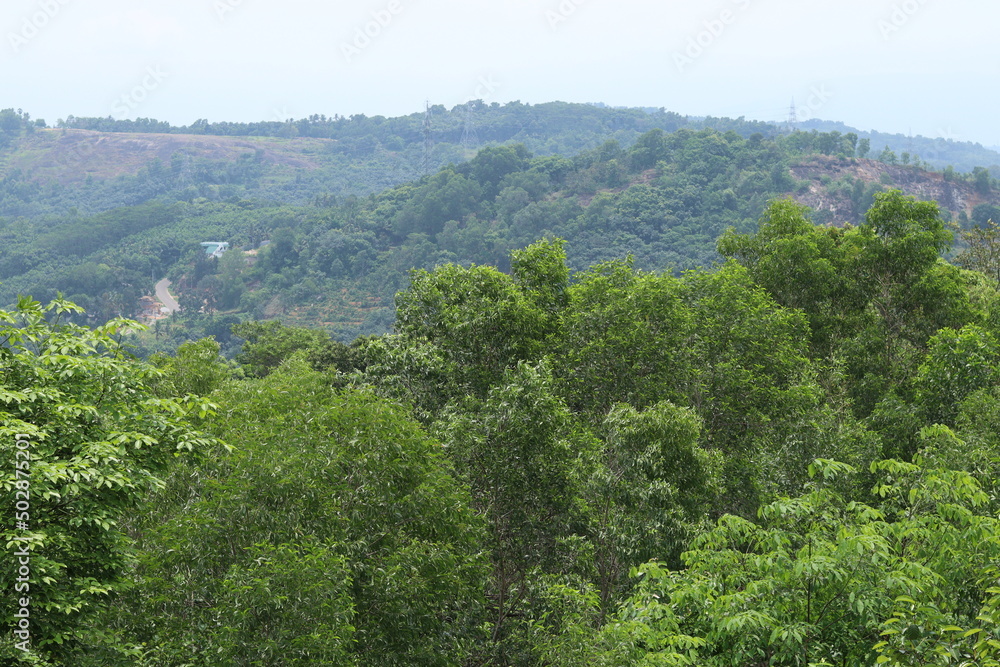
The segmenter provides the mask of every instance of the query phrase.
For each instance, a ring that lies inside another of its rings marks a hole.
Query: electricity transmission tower
[[[422,170],[424,174],[429,173],[431,169],[431,155],[433,147],[433,142],[431,134],[431,107],[429,101],[427,101],[423,128],[424,150]]]
[[[793,96],[789,109],[789,114],[787,124],[787,129],[789,133],[794,132],[797,128],[798,117],[794,99]]]
[[[473,101],[471,100],[466,103],[466,115],[464,128],[461,143],[466,150],[473,151],[477,148],[479,141],[475,126],[473,114]]]

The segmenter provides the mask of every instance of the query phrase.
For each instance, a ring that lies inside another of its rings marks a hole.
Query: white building
[[[214,258],[218,258],[229,249],[229,242],[201,242],[200,244],[203,248],[208,256]]]

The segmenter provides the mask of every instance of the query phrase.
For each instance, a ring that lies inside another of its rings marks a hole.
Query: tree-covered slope
[[[571,155],[594,148],[612,138],[626,148],[648,130],[709,129],[771,138],[788,133],[786,127],[742,119],[686,117],[660,109],[626,109],[558,102],[534,105],[486,103],[477,100],[448,109],[438,104],[422,112],[394,118],[358,114],[349,117],[313,115],[308,118],[242,123],[200,121],[181,127],[150,119],[125,120],[67,117],[50,126],[24,112],[8,109],[0,112],[0,215],[76,210],[90,214],[116,206],[142,203],[153,197],[225,199],[239,197],[302,204],[319,194],[364,195],[419,178],[444,166],[470,158],[483,146],[515,142],[524,144],[533,155]],[[960,173],[1000,163],[1000,156],[979,146],[946,140],[893,141],[886,143],[904,164],[925,164],[942,170],[952,164]],[[861,132],[837,123],[818,126],[836,143],[835,135],[868,145],[858,156],[879,157],[885,151],[881,135]],[[804,122],[805,135],[816,133],[816,126]]]
[[[95,320],[139,312],[139,299],[167,274],[186,311],[184,323],[160,324],[166,346],[175,334],[194,337],[214,326],[199,315],[218,313],[228,319],[280,317],[296,323],[321,325],[344,339],[387,331],[392,321],[391,296],[407,284],[407,271],[447,262],[506,265],[508,252],[549,234],[566,239],[569,265],[576,268],[631,255],[638,268],[679,271],[716,262],[715,241],[726,228],[751,231],[769,199],[791,196],[812,206],[816,222],[857,225],[876,193],[889,187],[941,202],[947,216],[961,226],[986,223],[997,209],[996,184],[984,169],[971,174],[929,172],[890,153],[866,160],[864,143],[854,134],[803,132],[782,135],[766,125],[707,118],[694,123],[734,129],[638,130],[658,123],[672,128],[693,123],[672,114],[555,104],[475,107],[499,129],[490,138],[521,137],[529,144],[490,145],[475,153],[451,139],[448,122],[464,128],[462,114],[431,109],[440,134],[429,152],[448,163],[423,175],[424,131],[416,116],[399,119],[311,119],[281,137],[280,127],[199,123],[181,132],[159,123],[66,119],[67,128],[51,130],[31,124],[26,115],[4,112],[7,160],[33,159],[35,166],[12,170],[0,183],[0,240],[0,301],[12,302],[18,293],[50,298],[60,291],[84,305]],[[235,251],[216,262],[205,259],[197,243],[227,240]],[[376,138],[376,149],[369,153],[341,150],[360,137]],[[45,152],[72,145],[68,173]],[[569,155],[547,154],[593,144],[593,148]],[[78,175],[60,181],[59,173]]]
[[[971,172],[977,167],[989,168],[995,176],[1000,176],[1000,154],[996,147],[985,147],[981,144],[962,140],[951,136],[951,129],[942,127],[940,129],[941,137],[909,136],[898,133],[888,133],[875,130],[863,131],[838,122],[818,120],[808,120],[798,124],[799,128],[808,131],[854,133],[869,142],[873,157],[887,148],[902,158],[905,153],[908,161],[920,161],[925,162],[935,169],[942,170],[950,166],[961,172]]]
[[[46,665],[372,665],[467,667],[673,666],[996,664],[1000,624],[996,566],[1000,553],[997,471],[1000,375],[1000,298],[995,257],[971,251],[963,270],[941,258],[952,236],[937,206],[893,191],[877,194],[857,226],[813,225],[805,208],[784,199],[767,205],[753,232],[726,231],[717,245],[725,263],[676,275],[619,260],[573,269],[561,239],[542,240],[510,253],[506,268],[451,263],[416,272],[395,299],[395,332],[338,343],[325,332],[268,322],[242,322],[234,331],[248,342],[231,362],[210,337],[140,362],[124,352],[121,319],[93,332],[64,322],[75,307],[61,300],[46,311],[30,299],[4,313],[4,370],[0,483],[24,501],[2,507],[8,560],[26,568],[1,574],[4,663]],[[470,162],[466,179],[493,162]]]
[[[547,235],[567,239],[567,262],[575,269],[630,255],[638,269],[678,271],[718,262],[715,241],[727,228],[751,232],[769,200],[788,196],[816,205],[815,221],[839,225],[860,223],[875,194],[895,185],[929,200],[946,189],[955,208],[943,214],[961,227],[985,222],[999,202],[990,182],[982,192],[976,185],[920,170],[851,157],[808,153],[783,138],[741,137],[735,133],[682,130],[672,134],[651,131],[626,150],[613,141],[569,159],[554,156],[534,157],[520,146],[487,148],[468,162],[447,167],[432,176],[362,199],[299,215],[298,222],[273,232],[274,243],[259,251],[254,267],[241,268],[233,258],[197,269],[192,263],[176,269],[190,277],[188,294],[217,309],[248,312],[257,317],[279,317],[298,324],[321,323],[347,339],[358,333],[374,333],[391,321],[390,296],[406,284],[406,271],[447,262],[491,264],[506,270],[508,252]],[[334,319],[350,312],[358,328],[338,330]]]

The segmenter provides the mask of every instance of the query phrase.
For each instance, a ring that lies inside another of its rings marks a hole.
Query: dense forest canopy
[[[143,362],[123,356],[115,336],[124,321],[92,332],[51,319],[37,302],[24,300],[5,318],[4,432],[31,435],[32,528],[5,528],[8,551],[28,540],[32,565],[47,576],[34,583],[32,664],[116,665],[369,664],[402,665],[838,665],[995,664],[1000,631],[994,566],[1000,554],[996,461],[1000,367],[1000,285],[971,252],[966,270],[941,259],[954,240],[936,205],[891,192],[877,194],[859,226],[816,226],[803,206],[782,199],[768,204],[755,231],[727,230],[717,244],[724,263],[678,274],[640,269],[632,259],[603,261],[577,270],[567,261],[566,242],[553,236],[511,252],[504,272],[490,265],[448,263],[416,272],[395,298],[395,332],[338,342],[321,330],[250,321],[233,328],[246,342],[233,362],[210,337]],[[3,572],[5,615],[14,619],[14,574]],[[56,301],[48,312],[72,314],[74,305]],[[15,441],[0,443],[13,471]],[[6,656],[23,658],[7,635]]]
[[[352,117],[257,125],[199,123],[184,129],[144,120],[67,119],[54,131],[22,112],[0,111],[1,159],[14,160],[20,148],[88,133],[233,135],[360,146],[356,163],[332,147],[311,173],[283,172],[275,145],[215,160],[182,152],[120,176],[63,183],[23,171],[5,172],[0,191],[0,317],[0,479],[9,499],[0,510],[7,567],[0,572],[3,663],[45,666],[290,665],[618,666],[1000,665],[1000,486],[1000,246],[998,185],[987,170],[931,172],[915,157],[873,147],[855,132],[782,132],[742,121],[692,120],[661,112],[556,105],[472,105],[485,146],[474,152],[461,142],[469,109],[430,109],[453,125],[448,160],[391,177],[385,165],[423,157],[425,114],[398,119]],[[184,310],[144,326],[125,318],[162,277],[170,278]],[[373,178],[354,194],[326,188],[348,163]],[[231,250],[210,258],[205,241],[228,242]]]

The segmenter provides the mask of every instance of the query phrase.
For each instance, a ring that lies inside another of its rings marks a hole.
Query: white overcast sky
[[[997,125],[1000,3],[993,0],[391,0],[0,0],[0,108],[20,108],[51,123],[67,116],[149,117],[185,125],[197,119],[240,121],[298,118],[314,114],[402,115],[422,110],[425,101],[450,107],[475,97],[491,102],[601,102],[618,106],[652,106],[687,114],[786,120],[793,98],[800,116],[839,120],[859,128],[936,136],[1000,145]]]

